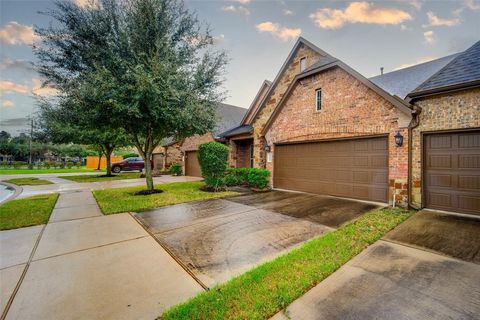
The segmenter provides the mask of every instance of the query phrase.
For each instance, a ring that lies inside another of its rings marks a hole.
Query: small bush
[[[22,161],[13,161],[13,167],[16,169],[26,166],[26,162]]]
[[[34,165],[30,163],[28,165],[28,169],[33,170],[34,169]]]
[[[66,163],[63,162],[59,163],[59,167],[60,169],[64,169],[65,168],[65,164]]]
[[[69,160],[66,164],[67,168],[70,169],[74,166],[74,163],[70,161]]]
[[[251,168],[249,171],[248,178],[248,183],[250,187],[259,189],[263,189],[268,187],[269,185],[269,180],[270,172],[266,169],[255,168]]]
[[[225,182],[227,186],[231,186],[244,185],[248,184],[248,176],[250,169],[251,168],[231,168],[226,170]]]
[[[175,163],[170,166],[169,171],[170,174],[176,175],[178,176],[182,174],[182,166],[179,164]]]
[[[135,153],[130,153],[123,155],[123,159],[125,159],[131,157],[139,157],[139,155]]]
[[[228,157],[229,149],[228,147],[218,142],[209,142],[200,145],[198,152],[198,158],[202,173],[203,178],[204,177],[206,185],[215,191],[219,191],[226,185],[224,180]]]
[[[45,161],[44,160],[43,165],[45,169],[50,169],[51,165],[51,162],[49,161]]]

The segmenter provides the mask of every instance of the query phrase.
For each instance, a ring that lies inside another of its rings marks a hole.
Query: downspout
[[[412,152],[413,134],[413,130],[419,126],[419,116],[422,110],[419,106],[414,106],[414,110],[412,110],[412,114],[413,118],[408,128],[408,169],[407,167],[408,173],[408,179],[407,188],[408,208],[420,209],[413,205],[411,200],[412,196],[412,183],[413,185],[412,176]]]

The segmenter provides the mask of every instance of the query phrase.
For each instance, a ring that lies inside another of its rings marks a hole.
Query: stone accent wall
[[[181,149],[182,143],[178,142],[166,147],[165,148],[165,155],[166,153],[165,162],[165,169],[168,170],[172,164],[176,163],[178,164],[182,164],[183,160],[183,158]]]
[[[390,201],[395,197],[396,205],[406,206],[408,201],[407,195],[408,161],[408,125],[412,119],[386,100],[345,71],[337,67],[301,80],[297,83],[271,127],[266,136],[267,143],[272,146],[276,143],[316,140],[362,136],[388,135],[389,145],[389,183],[390,187],[389,196]],[[322,88],[322,111],[316,111],[315,104],[315,92],[317,88]],[[404,144],[400,147],[396,147],[394,136],[399,130],[404,137]],[[272,173],[273,180],[273,161],[267,163],[267,167]]]
[[[302,44],[297,50],[289,65],[279,80],[278,84],[273,90],[266,103],[253,122],[254,150],[254,167],[265,167],[266,163],[266,159],[264,150],[265,142],[261,135],[261,133],[267,121],[288,87],[296,75],[300,73],[300,58],[307,57],[307,68],[317,62],[318,62],[321,56],[316,52],[310,48]]]
[[[208,142],[214,141],[214,137],[212,133],[207,133],[203,135],[196,135],[186,138],[183,142],[181,148],[182,151],[196,151],[201,144]]]
[[[472,89],[422,98],[413,103],[423,109],[419,117],[419,126],[412,130],[412,150],[411,199],[412,205],[419,207],[423,207],[422,196],[422,168],[423,150],[422,133],[440,130],[451,130],[473,128],[480,128],[480,88]]]

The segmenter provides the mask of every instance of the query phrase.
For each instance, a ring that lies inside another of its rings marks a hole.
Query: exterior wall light
[[[403,145],[403,141],[404,137],[401,135],[399,131],[398,130],[395,136],[394,135],[396,145],[397,147],[401,147]]]
[[[264,151],[268,153],[271,152],[271,146],[269,145],[265,145],[264,150],[266,150]]]

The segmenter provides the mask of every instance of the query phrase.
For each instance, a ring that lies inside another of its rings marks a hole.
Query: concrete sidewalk
[[[168,254],[140,225],[136,220],[127,213],[107,216],[102,215],[90,191],[61,194],[47,225],[0,232],[1,256],[1,287],[2,309],[7,305],[6,319],[154,319],[170,306],[186,300],[204,289],[183,269]]]

